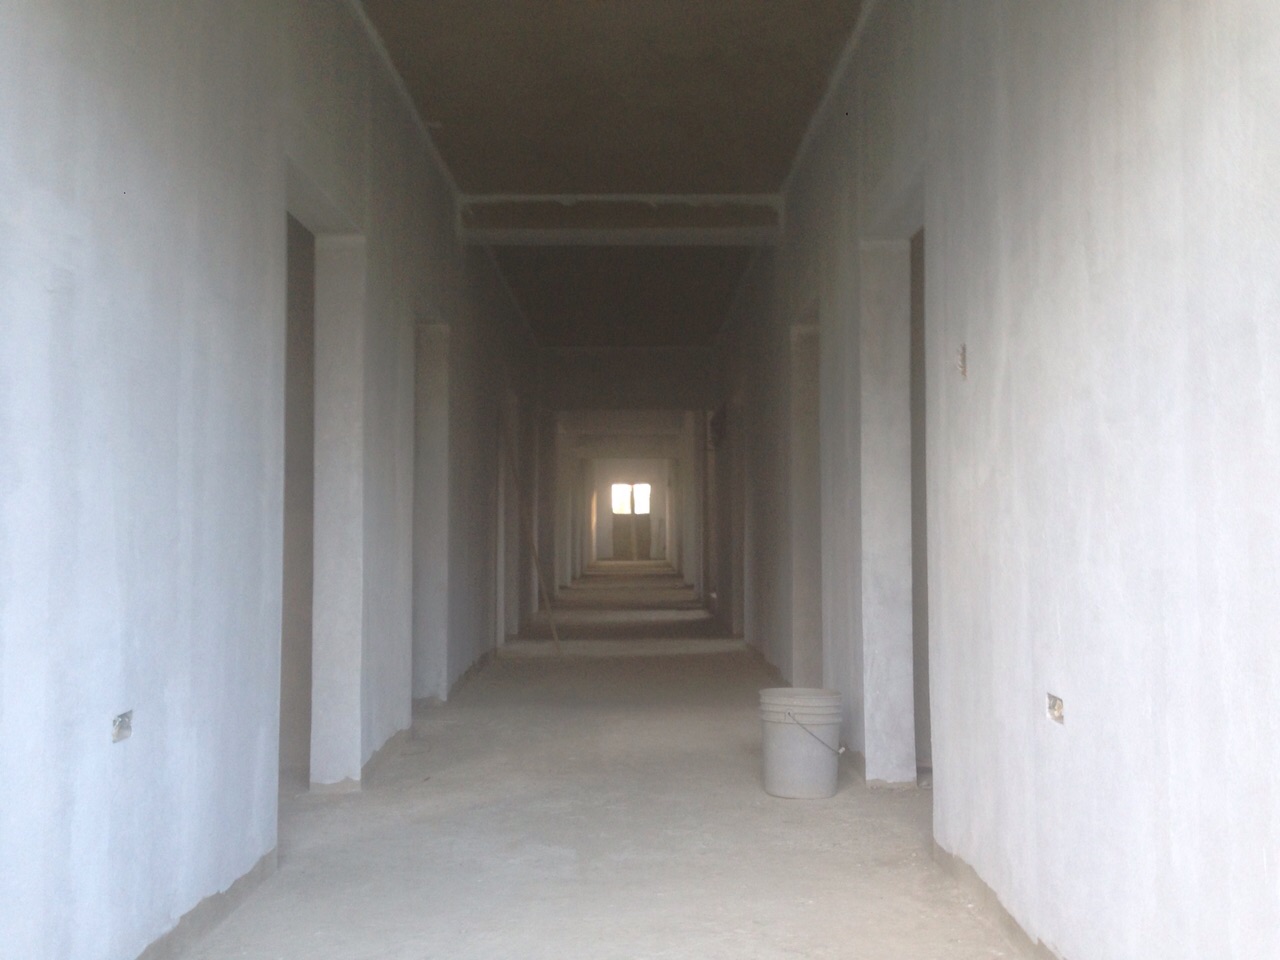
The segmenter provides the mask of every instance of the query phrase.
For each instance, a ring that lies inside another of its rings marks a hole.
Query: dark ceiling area
[[[463,193],[655,194],[772,193],[778,190],[858,15],[858,0],[365,0],[364,4]]]
[[[601,346],[624,347],[709,346],[725,319],[739,281],[754,251],[747,247],[607,247],[515,247],[496,250],[498,264],[526,314],[540,343],[546,347]]]
[[[859,16],[862,0],[364,0],[364,6],[463,195],[460,220],[464,241],[489,245],[543,346],[691,346],[708,344],[726,320],[731,298],[756,245],[775,241],[781,221],[777,196]]]

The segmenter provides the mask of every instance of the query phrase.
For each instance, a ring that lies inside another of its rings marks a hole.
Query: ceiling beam
[[[532,194],[506,193],[465,194],[460,198],[464,204],[472,206],[515,203],[548,204],[569,207],[596,203],[607,204],[641,204],[653,207],[711,207],[744,206],[761,207],[780,212],[782,208],[781,194],[767,193],[760,194],[714,193],[695,194],[691,193],[663,194],[641,193],[575,194],[536,193]]]
[[[410,117],[436,167],[448,186],[454,200],[461,197],[461,192],[450,168],[445,161],[415,100],[386,45],[380,32],[367,13],[361,0],[345,0],[346,7],[357,22],[373,49],[380,65]]]
[[[652,194],[534,195],[496,194],[463,196],[458,203],[458,233],[463,242],[495,246],[761,246],[777,244],[781,234],[784,215],[781,198],[771,194],[656,195]]]
[[[620,228],[590,229],[529,229],[461,228],[458,235],[464,244],[496,247],[511,246],[561,246],[582,247],[587,246],[736,247],[776,246],[780,241],[780,229],[775,227],[750,228],[695,228],[673,229]]]

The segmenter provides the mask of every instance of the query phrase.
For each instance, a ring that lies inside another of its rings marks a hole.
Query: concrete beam
[[[753,246],[778,244],[785,218],[781,198],[774,195],[503,195],[464,196],[459,200],[457,230],[464,243],[500,246]]]
[[[781,232],[778,227],[674,228],[520,229],[516,228],[464,228],[459,229],[459,239],[466,245],[495,247],[508,246],[553,246],[580,247],[584,246],[733,247],[775,246],[780,242]]]

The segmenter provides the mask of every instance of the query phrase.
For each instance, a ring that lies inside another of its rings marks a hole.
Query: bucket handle
[[[796,719],[792,713],[788,712],[785,715],[789,720],[799,726],[825,748],[830,751],[838,757],[844,753],[846,748],[842,745],[838,749],[833,748],[811,730],[803,723]]]

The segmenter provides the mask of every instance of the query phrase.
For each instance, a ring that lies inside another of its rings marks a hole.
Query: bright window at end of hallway
[[[634,497],[635,513],[638,515],[648,515],[650,512],[651,490],[651,484],[635,484],[633,489]]]
[[[631,502],[632,486],[628,484],[612,484],[612,512],[615,514],[631,514]]]

